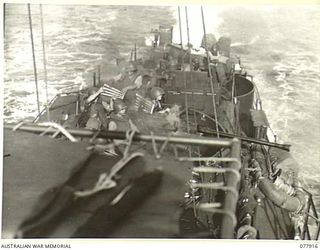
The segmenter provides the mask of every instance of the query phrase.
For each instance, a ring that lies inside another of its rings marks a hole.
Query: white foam
[[[190,43],[196,47],[200,47],[202,38],[204,33],[203,29],[203,25],[201,15],[201,5],[188,5],[187,8],[189,29],[190,39]],[[221,12],[226,8],[223,6],[214,6],[208,5],[203,8],[206,29],[206,33],[212,33],[218,38],[219,36],[218,27],[223,20],[217,15]],[[183,44],[187,44],[187,30],[185,9],[184,6],[181,6],[180,9],[182,36],[182,40]],[[179,25],[178,20],[174,27],[173,32],[173,42],[180,44],[180,36]],[[179,19],[178,10],[174,8],[175,14],[177,20]]]

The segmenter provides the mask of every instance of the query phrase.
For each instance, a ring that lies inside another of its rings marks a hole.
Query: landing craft
[[[172,27],[161,26],[152,32],[154,39],[151,46],[145,46],[143,54],[138,54],[136,44],[133,48],[127,72],[133,72],[131,81],[136,82],[141,77],[140,87],[126,90],[116,88],[118,82],[131,78],[127,75],[113,82],[107,82],[95,73],[92,86],[77,91],[57,95],[31,124],[5,124],[4,138],[3,237],[30,238],[38,237],[53,238],[99,238],[199,238],[224,239],[319,239],[320,224],[311,194],[302,186],[297,178],[297,164],[290,154],[290,145],[278,143],[267,136],[271,130],[253,77],[243,70],[240,60],[230,55],[231,40],[223,36],[217,41],[213,34],[206,34],[203,22],[204,35],[201,48],[195,48],[188,42],[187,46],[172,43]],[[309,229],[312,220],[317,227],[314,233]],[[162,90],[151,98],[151,90]]]

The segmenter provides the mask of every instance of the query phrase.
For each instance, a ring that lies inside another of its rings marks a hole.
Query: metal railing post
[[[231,218],[226,216],[224,216],[222,224],[221,233],[221,238],[224,239],[230,239],[234,238],[234,232],[235,226]],[[237,201],[234,197],[234,196],[231,192],[227,192],[226,197],[225,195],[225,200],[223,209],[235,213],[236,209]],[[235,139],[232,140],[231,153],[231,157],[234,158],[240,159],[241,144],[239,140],[235,138]],[[239,189],[239,181],[236,177],[235,175],[229,175],[226,185],[227,186],[236,188],[237,192]],[[229,168],[234,170],[239,171],[239,166],[234,162],[230,162],[229,164]]]

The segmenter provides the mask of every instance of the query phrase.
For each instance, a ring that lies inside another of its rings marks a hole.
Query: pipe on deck
[[[199,136],[191,136],[186,137],[180,136],[173,136],[168,137],[168,135],[155,135],[136,133],[133,137],[133,141],[143,141],[152,142],[152,140],[159,142],[167,142],[175,144],[181,144],[205,146],[212,146],[231,147],[233,144],[232,140],[228,139],[207,138]],[[98,133],[97,137],[109,139],[115,139],[122,140],[127,138],[126,132],[118,131],[102,131],[82,129],[67,129],[69,133],[74,136],[91,137]],[[54,133],[57,131],[54,129],[49,129],[48,131],[48,126],[44,126],[31,124],[22,125],[18,127],[20,131],[23,131],[36,133],[40,133],[47,130],[47,133]],[[5,124],[4,127],[6,129],[14,129],[18,124]]]
[[[306,204],[306,199],[304,193],[298,189],[295,194],[294,196],[291,196],[282,191],[277,189],[276,187],[270,180],[266,179],[261,179],[258,185],[262,193],[268,198],[277,206],[287,210],[291,212],[299,213],[305,206]]]

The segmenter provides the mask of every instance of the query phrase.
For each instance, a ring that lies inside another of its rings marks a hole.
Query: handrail
[[[138,133],[135,133],[133,137],[133,141],[141,141],[152,142],[153,139],[157,142],[166,142],[174,144],[182,144],[204,146],[213,146],[230,147],[233,145],[233,141],[229,139],[219,138],[211,138],[193,135],[189,135],[188,137],[182,136],[173,136],[169,137],[166,135],[154,135]],[[74,136],[88,137],[90,138],[97,133],[97,137],[102,138],[110,139],[123,140],[127,138],[126,132],[118,131],[105,131],[91,130],[79,128],[75,128],[71,129],[67,129],[70,134]],[[19,129],[22,131],[31,132],[40,134],[41,133],[48,128],[48,126],[31,124],[23,124]],[[17,124],[4,124],[4,129],[13,129]],[[50,130],[46,132],[52,134],[56,131],[54,130]]]
[[[221,237],[224,238],[234,238],[234,231],[235,227],[232,220],[229,219],[231,218],[225,217],[222,224],[221,233]],[[226,210],[229,210],[235,213],[236,211],[237,199],[233,199],[235,198],[229,192],[226,194],[224,206],[223,208]],[[231,156],[232,158],[236,158],[240,161],[241,146],[241,142],[237,139],[233,139],[232,141],[231,152]],[[227,181],[226,185],[235,188],[238,192],[239,188],[239,181],[235,175],[230,175]],[[237,163],[233,161],[232,160],[229,164],[229,168],[232,169],[239,170]]]
[[[76,105],[76,110],[80,108],[78,107],[79,103],[79,96],[81,95],[81,91],[73,91],[75,92],[70,92],[55,94],[57,95],[53,97],[47,105],[47,107],[43,108],[41,111],[32,122],[33,123],[37,123],[42,115],[46,112],[50,111],[75,103]],[[77,98],[75,101],[65,104],[57,106],[53,108],[52,109],[52,105],[57,98],[61,96],[69,96],[73,95],[78,97]]]
[[[220,237],[224,239],[229,239],[234,238],[234,232],[237,222],[235,213],[239,194],[239,189],[240,181],[241,177],[239,172],[241,168],[241,157],[240,159],[241,144],[240,140],[234,138],[229,146],[231,150],[229,157],[181,157],[177,159],[180,161],[189,161],[193,162],[202,161],[225,162],[229,165],[227,168],[201,167],[193,168],[194,171],[200,173],[223,174],[229,172],[228,179],[227,177],[226,183],[220,182],[216,183],[214,182],[194,183],[190,183],[190,188],[198,188],[216,190],[221,190],[226,192],[225,201],[221,209],[204,209],[202,205],[204,203],[199,203],[195,205],[197,210],[208,212],[215,213],[219,212],[225,215],[222,220],[221,233]],[[209,202],[205,201],[205,205]]]
[[[300,238],[304,240],[319,240],[320,238],[320,218],[317,211],[314,203],[313,198],[311,193],[304,189],[302,190],[308,194],[308,202],[306,208],[306,209],[304,212],[304,223],[303,228],[300,235]],[[317,228],[315,234],[313,235],[310,234],[310,230],[309,219],[313,219],[315,221]]]

